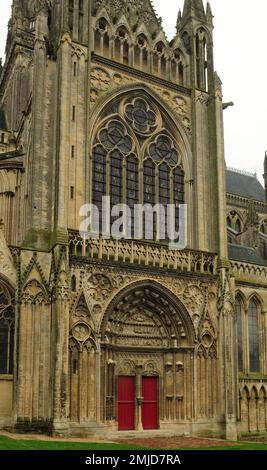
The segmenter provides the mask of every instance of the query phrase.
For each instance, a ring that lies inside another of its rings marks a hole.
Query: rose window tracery
[[[176,165],[178,162],[178,155],[176,149],[175,149],[171,140],[168,136],[160,135],[153,144],[150,145],[149,149],[149,153],[153,160],[158,163],[162,161],[163,160],[171,165]]]
[[[124,126],[118,121],[115,120],[108,123],[107,127],[100,132],[99,140],[104,147],[108,150],[114,149],[116,148],[122,152],[122,153],[127,154],[132,150],[132,141],[127,132]]]
[[[156,116],[154,112],[150,109],[148,104],[142,99],[135,99],[132,103],[127,105],[125,111],[126,116],[127,120],[131,123],[133,127],[137,132],[146,133],[151,132],[155,128],[156,122]]]

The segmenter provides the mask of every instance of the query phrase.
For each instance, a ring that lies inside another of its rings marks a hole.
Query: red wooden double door
[[[118,379],[118,426],[119,430],[134,430],[135,428],[136,393],[136,381],[135,377],[130,377],[120,376]],[[142,421],[143,429],[147,430],[152,429],[158,429],[158,377],[142,377],[142,383],[141,387],[143,400],[142,405]]]

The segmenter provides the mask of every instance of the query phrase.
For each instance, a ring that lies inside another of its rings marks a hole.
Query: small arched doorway
[[[183,305],[166,289],[154,282],[144,282],[135,284],[123,290],[113,301],[108,308],[104,317],[101,330],[102,384],[102,419],[107,424],[113,425],[120,430],[141,430],[156,429],[174,422],[179,422],[191,407],[187,404],[192,402],[193,394],[189,380],[193,373],[193,363],[192,359],[194,348],[194,340],[193,325]]]

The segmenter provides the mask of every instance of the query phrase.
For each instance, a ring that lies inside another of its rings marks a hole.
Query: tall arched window
[[[15,321],[14,308],[13,301],[9,290],[5,284],[0,281],[0,375],[9,375],[13,374],[13,366],[14,344],[14,325]]]
[[[122,203],[123,202],[122,198],[123,194],[123,176],[122,172],[123,162],[123,155],[118,149],[114,149],[110,154],[110,190],[111,212],[113,207]],[[117,215],[111,218],[111,224],[117,219]]]
[[[258,306],[259,308],[258,302],[254,299],[252,299],[249,304],[248,315],[248,321],[249,343],[249,366],[250,372],[260,372],[260,348],[259,327],[259,321],[258,316],[259,318]]]
[[[180,219],[179,214],[179,206],[180,204],[184,204],[185,200],[185,196],[184,181],[185,177],[183,169],[180,167],[178,167],[174,169],[173,174],[173,203],[174,203],[176,207],[175,212],[175,230],[178,231],[179,229],[179,223]]]
[[[83,42],[83,31],[84,13],[84,0],[79,0],[79,6],[78,23],[78,37],[79,41]]]
[[[100,18],[96,25],[95,32],[95,52],[103,55],[107,57],[109,57],[109,26],[105,18]]]
[[[242,230],[241,223],[239,219],[237,218],[236,222],[235,223],[235,231],[238,233],[236,234],[240,234]]]
[[[179,214],[179,205],[185,202],[184,175],[181,156],[178,151],[176,142],[168,125],[168,117],[162,115],[158,107],[140,96],[140,91],[137,97],[135,93],[133,98],[125,97],[121,99],[114,100],[109,107],[111,111],[111,117],[107,118],[107,110],[104,111],[104,121],[102,120],[95,137],[92,152],[92,201],[98,208],[102,217],[102,196],[109,195],[111,200],[111,208],[117,204],[126,203],[131,210],[127,215],[127,238],[132,238],[134,234],[134,204],[148,204],[152,205],[161,204],[167,213],[167,204],[176,204],[175,223],[178,232]],[[138,234],[137,238],[143,238],[148,225],[151,235],[150,239],[167,241],[167,219],[159,224],[157,210],[150,212],[150,216],[144,212],[142,232],[138,227]],[[100,231],[103,228],[100,223]],[[162,233],[165,227],[165,234]],[[118,219],[117,215],[114,219]]]
[[[195,44],[196,54],[196,77],[197,87],[201,89],[206,91],[208,90],[207,67],[208,63],[207,52],[207,41],[206,34],[204,29],[200,28],[196,34]]]
[[[129,64],[129,34],[125,27],[121,26],[117,31],[115,37],[115,60],[124,64],[127,65]]]
[[[69,5],[68,3],[69,9],[68,17],[69,23],[69,27],[71,34],[73,31],[74,15],[74,0],[69,0]]]
[[[243,359],[243,332],[242,311],[242,304],[243,306],[241,299],[237,297],[235,306],[236,308],[236,325],[237,343],[238,363],[238,372],[242,372],[244,368]]]
[[[133,154],[128,157],[126,161],[126,203],[131,210],[131,216],[127,223],[127,236],[131,238],[134,237],[134,206],[139,203],[139,165],[138,158]]]
[[[242,222],[239,215],[236,211],[231,211],[231,212],[227,217],[227,226],[228,242],[232,244],[242,244],[242,236],[241,238],[243,228]]]
[[[93,204],[98,208],[99,214],[99,229],[102,233],[103,226],[102,228],[102,198],[103,194],[106,194],[106,186],[107,188],[106,179],[106,153],[103,147],[98,144],[93,150],[93,169],[92,173],[93,177],[92,176],[93,196]]]
[[[177,48],[173,53],[173,57],[171,61],[171,79],[172,81],[181,85],[184,85],[185,80],[184,79],[184,64],[181,53]]]
[[[155,75],[158,75],[164,78],[167,78],[166,74],[167,70],[167,64],[166,49],[163,43],[164,42],[159,42],[156,46],[154,50],[153,57],[153,71]]]
[[[148,42],[146,37],[142,34],[138,36],[136,44],[134,48],[134,63],[135,67],[142,69],[147,72],[148,62]]]

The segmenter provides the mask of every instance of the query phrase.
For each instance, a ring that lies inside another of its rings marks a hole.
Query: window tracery
[[[258,307],[258,302],[254,299],[252,299],[249,304],[248,315],[248,319],[249,341],[249,366],[250,372],[260,372],[260,351],[259,330]]]
[[[139,68],[145,70],[147,70],[148,64],[148,41],[145,35],[142,34],[137,37],[137,40],[134,49],[134,65]]]
[[[95,31],[95,52],[103,55],[109,57],[110,53],[110,40],[109,27],[108,23],[106,19],[102,17],[103,18],[100,18],[96,24]]]
[[[179,49],[177,49],[173,52],[173,56],[171,62],[171,80],[176,83],[179,83],[180,85],[184,85],[185,80],[184,76],[185,68],[184,61],[181,53]]]
[[[196,73],[197,87],[205,91],[208,91],[208,51],[207,46],[208,48],[208,38],[206,32],[203,28],[199,28],[196,34],[195,42],[196,58]]]
[[[167,61],[166,50],[165,45],[162,43],[164,42],[160,42],[156,44],[153,54],[153,68],[154,74],[161,76],[165,78],[166,78],[167,66]]]
[[[164,161],[168,163],[169,165],[174,166],[177,164],[178,160],[178,155],[176,149],[175,149],[171,140],[168,136],[164,135],[159,135],[154,142],[150,145],[149,149],[149,153],[152,159],[156,162],[160,162]]]
[[[14,339],[14,334],[15,318],[13,302],[11,295],[4,283],[0,282],[0,374],[6,375],[13,374],[13,361]]]
[[[228,238],[228,242],[232,244],[237,244],[237,245],[241,244],[241,235],[243,231],[243,225],[241,219],[239,215],[235,210],[231,211],[227,217],[227,224]]]
[[[108,123],[107,127],[103,129],[100,133],[99,139],[102,145],[108,150],[116,148],[124,154],[128,154],[132,149],[132,141],[125,128],[119,121],[112,120]]]
[[[133,231],[134,205],[140,203],[154,205],[160,203],[166,210],[168,204],[180,204],[185,203],[184,172],[177,145],[168,125],[168,119],[162,115],[158,108],[143,97],[137,96],[130,99],[126,98],[121,100],[111,108],[117,111],[109,118],[104,110],[105,120],[98,131],[94,143],[92,154],[92,202],[98,207],[100,217],[102,217],[102,196],[110,194],[111,202],[111,210],[115,204],[125,203],[132,209],[131,220],[127,220],[127,237],[133,237]],[[153,239],[165,241],[166,239],[159,238],[158,223],[155,212],[150,222],[153,227]],[[179,222],[179,208],[177,207],[175,217],[176,230]],[[167,229],[167,216],[164,228]]]
[[[117,31],[115,35],[115,60],[124,64],[127,65],[129,64],[129,34],[127,30],[124,26],[121,26]]]
[[[137,98],[131,103],[127,104],[125,111],[126,116],[127,120],[131,123],[133,127],[137,132],[144,133],[152,132],[155,128],[156,124],[156,116],[154,112],[149,108],[148,104],[143,99]]]
[[[242,372],[244,368],[243,361],[243,329],[242,312],[243,312],[241,299],[238,297],[236,300],[236,321],[237,337],[238,357],[238,372]]]

